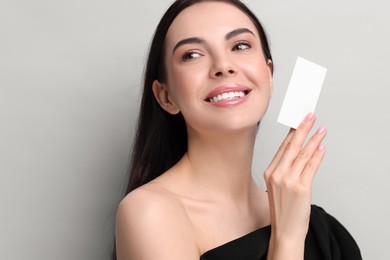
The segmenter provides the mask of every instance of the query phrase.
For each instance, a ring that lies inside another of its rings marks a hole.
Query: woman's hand
[[[268,259],[303,259],[304,247],[304,243],[308,229],[310,217],[312,186],[312,182],[316,172],[325,154],[325,148],[321,143],[326,134],[326,129],[322,127],[316,132],[306,144],[304,144],[306,138],[315,123],[315,115],[309,114],[297,129],[291,129],[264,175],[268,191],[271,225],[272,230],[269,250]]]

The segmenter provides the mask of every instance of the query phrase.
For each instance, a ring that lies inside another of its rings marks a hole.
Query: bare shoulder
[[[193,233],[193,229],[184,207],[178,198],[168,191],[156,185],[149,185],[147,184],[129,193],[121,202],[117,210],[116,227],[116,243],[118,260],[133,259],[199,259],[200,253],[195,239]]]
[[[133,222],[138,221],[143,222],[143,225],[151,224],[162,221],[178,220],[185,217],[181,203],[177,200],[175,196],[168,191],[155,185],[151,185],[147,184],[131,192],[120,202],[117,213],[117,219],[120,220],[132,221]]]

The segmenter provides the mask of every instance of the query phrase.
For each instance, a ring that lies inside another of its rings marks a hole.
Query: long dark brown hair
[[[187,150],[187,131],[185,122],[183,117],[180,113],[176,115],[172,115],[168,113],[160,107],[153,94],[152,87],[154,80],[158,80],[163,83],[166,78],[166,72],[164,66],[164,59],[165,41],[168,30],[175,18],[185,9],[197,3],[206,2],[222,2],[230,4],[238,8],[250,18],[256,27],[259,34],[264,54],[266,60],[272,60],[271,54],[266,34],[261,24],[257,18],[248,8],[245,4],[238,0],[176,0],[168,9],[160,20],[151,43],[147,62],[144,74],[144,86],[133,149],[130,164],[128,185],[125,194],[125,196],[135,189],[159,176],[170,168],[180,160]],[[114,260],[116,259],[115,247],[114,249]]]

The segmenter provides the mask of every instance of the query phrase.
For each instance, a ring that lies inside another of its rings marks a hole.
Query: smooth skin
[[[272,61],[266,61],[262,52],[260,38],[252,21],[236,7],[220,2],[203,2],[189,7],[179,14],[169,29],[166,40],[165,61],[167,76],[166,82],[155,81],[153,87],[154,94],[162,108],[172,114],[182,113],[187,123],[188,135],[188,151],[179,162],[162,175],[128,194],[119,205],[116,223],[117,260],[166,260],[198,259],[205,252],[267,225],[272,225],[272,229],[268,259],[303,259],[305,237],[307,233],[310,215],[312,181],[325,153],[325,148],[321,143],[326,134],[326,128],[321,128],[305,143],[306,139],[316,120],[311,113],[296,130],[291,129],[264,175],[268,192],[260,189],[253,180],[251,167],[258,123],[265,114],[272,92]],[[231,107],[217,107],[204,100],[208,94],[217,87],[229,84],[239,84],[252,89],[245,102]],[[185,43],[178,46],[179,41],[195,37],[200,40]]]

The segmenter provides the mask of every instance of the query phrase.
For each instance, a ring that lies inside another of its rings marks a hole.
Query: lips
[[[227,85],[219,86],[209,93],[205,99],[206,102],[212,103],[216,103],[229,101],[241,99],[245,97],[250,93],[251,89],[242,85],[236,84],[229,84]]]

